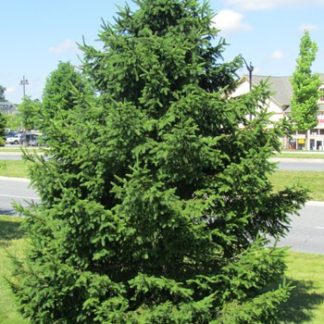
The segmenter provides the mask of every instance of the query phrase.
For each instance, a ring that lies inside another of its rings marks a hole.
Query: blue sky
[[[3,2],[1,8],[0,31],[0,84],[7,88],[6,96],[11,102],[20,103],[23,91],[20,82],[24,74],[29,82],[26,88],[26,93],[33,98],[41,98],[44,85],[47,77],[56,67],[59,61],[70,61],[75,64],[80,64],[76,42],[81,42],[83,35],[88,43],[95,44],[101,23],[101,19],[112,22],[118,6],[124,5],[125,0],[58,0],[54,1],[46,0],[13,0]],[[271,75],[289,75],[293,72],[299,48],[299,41],[305,28],[311,32],[311,37],[318,44],[319,49],[314,67],[315,71],[324,73],[324,0],[210,0],[210,5],[217,14],[214,20],[215,24],[221,29],[220,36],[225,37],[229,45],[224,54],[226,60],[233,58],[236,54],[241,54],[254,65],[256,74]],[[241,72],[245,74],[244,68]]]

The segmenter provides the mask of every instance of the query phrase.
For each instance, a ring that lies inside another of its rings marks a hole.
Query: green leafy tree
[[[5,144],[5,137],[6,125],[7,127],[6,123],[6,119],[3,113],[0,113],[0,146],[4,146]]]
[[[3,146],[5,143],[5,129],[7,125],[6,124],[6,119],[3,113],[1,111],[0,113],[0,146]],[[7,89],[0,85],[0,102],[7,102],[7,101],[5,97],[5,90]]]
[[[90,93],[89,84],[85,81],[83,76],[77,72],[75,67],[69,62],[60,62],[57,68],[48,78],[44,89],[43,98],[44,111],[47,115],[47,120],[56,115],[55,114],[59,111],[68,110],[73,108],[77,100],[76,97],[76,93],[82,93],[86,94]]]
[[[317,126],[318,102],[320,96],[319,89],[321,83],[319,75],[311,72],[311,67],[315,59],[318,48],[316,43],[312,41],[309,32],[306,30],[300,41],[300,51],[297,60],[297,64],[291,81],[293,92],[291,103],[291,110],[292,118],[295,123],[297,131],[306,132],[306,147],[308,150],[308,140],[307,131]]]
[[[100,35],[103,51],[84,45],[84,71],[95,87],[96,96],[87,90],[87,85],[78,89],[75,84],[84,79],[76,72],[66,75],[59,68],[50,77],[43,97],[45,114],[44,128],[49,147],[44,156],[35,158],[31,178],[40,195],[41,203],[22,210],[31,248],[26,268],[22,271],[16,289],[24,315],[36,323],[266,323],[276,320],[279,305],[288,299],[290,287],[280,281],[284,271],[283,250],[266,247],[266,237],[279,238],[287,231],[290,213],[296,212],[305,199],[303,190],[287,189],[274,193],[267,176],[275,168],[268,159],[279,147],[280,128],[270,124],[265,105],[270,93],[264,83],[244,96],[233,99],[228,95],[237,85],[236,71],[243,64],[240,57],[226,63],[222,61],[223,41],[216,42],[217,32],[211,24],[212,14],[207,4],[192,0],[140,0],[134,13],[127,6],[120,11],[115,25],[104,25]],[[67,100],[62,98],[59,74],[67,82],[64,86]],[[246,117],[251,114],[255,116],[251,121]]]
[[[38,129],[40,126],[41,114],[42,106],[41,102],[37,99],[33,100],[29,97],[24,97],[22,101],[18,106],[18,117],[20,121],[22,127],[26,130]]]
[[[0,102],[5,102],[7,101],[5,97],[5,92],[6,88],[0,85]]]
[[[21,128],[21,122],[18,114],[8,114],[4,115],[6,122],[6,128],[10,129],[11,130],[17,130]]]

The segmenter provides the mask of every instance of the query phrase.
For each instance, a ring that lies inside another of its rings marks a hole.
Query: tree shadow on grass
[[[10,241],[22,238],[24,234],[23,230],[21,228],[21,223],[16,221],[6,220],[0,219],[0,247],[5,247],[10,245]]]
[[[319,304],[324,303],[324,294],[320,294],[315,292],[316,288],[311,280],[294,280],[288,279],[291,285],[295,287],[292,291],[289,300],[282,307],[280,312],[280,316],[278,319],[280,323],[300,323],[304,321],[308,321],[312,320],[312,310]]]

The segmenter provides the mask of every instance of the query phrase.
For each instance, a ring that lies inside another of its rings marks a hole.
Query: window
[[[324,102],[324,88],[322,85],[319,90],[320,92],[320,101]]]
[[[310,135],[318,135],[318,129],[312,129],[310,133],[312,134]]]

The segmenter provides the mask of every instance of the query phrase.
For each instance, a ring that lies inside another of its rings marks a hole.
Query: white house
[[[7,101],[0,101],[0,112],[6,114],[15,114],[17,111],[16,106],[13,104]]]
[[[292,94],[292,89],[290,81],[290,77],[284,76],[270,76],[252,75],[252,87],[258,84],[262,81],[267,81],[269,85],[272,94],[268,102],[268,111],[272,113],[271,121],[277,121],[290,114],[290,105]],[[324,150],[324,74],[320,74],[320,78],[323,84],[320,88],[321,96],[318,104],[319,108],[318,115],[318,123],[316,127],[308,131],[308,140],[309,142],[308,147],[313,150]],[[286,148],[295,149],[305,149],[305,133],[298,133],[293,135],[291,139],[286,141],[283,143]],[[238,87],[232,95],[234,97],[244,94],[249,92],[249,80],[248,76],[243,76]]]

